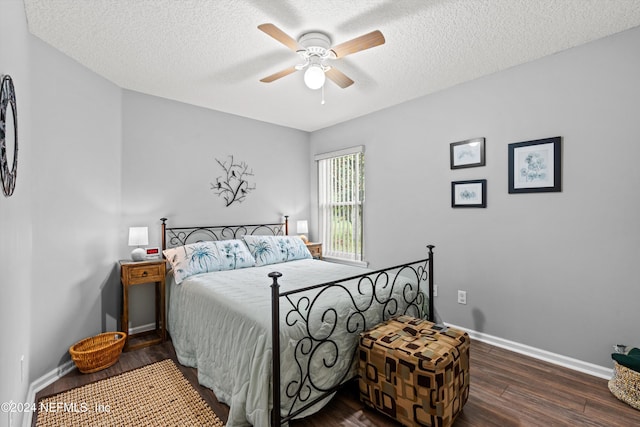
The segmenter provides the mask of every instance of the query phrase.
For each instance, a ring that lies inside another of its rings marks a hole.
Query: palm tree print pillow
[[[273,264],[295,260],[312,258],[311,254],[302,240],[296,236],[244,236],[245,242],[256,261],[257,266]]]
[[[164,250],[163,253],[170,264],[172,268],[176,284],[180,284],[185,278],[201,273],[250,267],[255,265],[255,261],[245,245],[241,240],[228,240],[226,241],[208,241],[198,242],[174,248]]]
[[[220,270],[225,270],[245,268],[255,266],[256,262],[254,258],[243,241],[241,240],[228,240],[226,241],[219,241],[213,242],[216,244],[220,257]]]
[[[217,248],[214,242],[198,242],[183,246],[167,249],[162,252],[170,264],[173,271],[174,279],[178,285],[186,278],[196,274],[212,271],[220,271],[220,256]]]

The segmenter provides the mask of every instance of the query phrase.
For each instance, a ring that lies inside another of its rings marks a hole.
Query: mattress
[[[270,422],[271,394],[271,280],[267,275],[275,270],[283,274],[278,283],[282,292],[363,274],[370,271],[362,268],[309,259],[264,266],[199,274],[188,278],[179,285],[169,279],[168,327],[180,364],[197,368],[199,383],[212,389],[220,401],[229,405],[230,411],[227,426],[268,426]],[[394,310],[400,307],[385,307],[377,302],[385,292],[392,292],[391,287],[376,289],[377,300],[365,282],[358,291],[357,284],[346,285],[357,290],[348,293],[342,285],[322,290],[322,301],[309,313],[308,306],[320,291],[314,290],[292,296],[293,306],[281,297],[281,406],[285,416],[291,406],[301,405],[300,396],[308,402],[314,397],[313,392],[306,393],[305,381],[312,381],[316,389],[328,388],[355,373],[356,366],[352,356],[358,343],[357,333],[362,332],[362,324],[372,326],[381,321],[385,310]],[[305,416],[318,410],[329,400],[325,399],[298,416]],[[296,387],[305,387],[305,391],[292,398]],[[359,312],[368,307],[374,308],[363,315]],[[343,323],[342,327],[335,329],[336,323]],[[327,343],[322,339],[328,336],[332,337]]]

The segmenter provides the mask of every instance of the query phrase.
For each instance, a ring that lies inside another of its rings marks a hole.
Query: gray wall
[[[22,0],[0,0],[0,75],[9,74],[14,81],[17,97],[19,136],[19,164],[17,185],[13,196],[9,199],[0,194],[0,268],[2,275],[0,282],[0,323],[3,327],[3,337],[0,346],[0,402],[20,402],[24,399],[29,383],[28,363],[30,338],[31,254],[31,240],[32,230],[31,217],[33,210],[31,204],[31,181],[35,169],[32,164],[34,153],[30,131],[32,121],[30,111],[29,59],[28,54],[29,42]],[[0,426],[7,426],[9,422],[9,414],[0,413]],[[22,354],[28,357],[22,373],[20,360]],[[14,420],[18,421],[18,416],[14,416]]]
[[[638,101],[640,97],[640,27],[607,38],[311,134],[311,155],[357,144],[366,145],[366,206],[365,217],[366,257],[373,267],[415,259],[425,254],[424,245],[436,244],[437,313],[442,320],[484,333],[603,366],[611,366],[612,343],[638,344],[640,287],[636,267],[640,249],[639,201],[636,186],[640,182]],[[563,136],[563,192],[542,194],[507,194],[507,144],[555,136]],[[486,137],[486,167],[451,171],[449,167],[449,143],[474,137]],[[487,209],[451,209],[450,204],[450,181],[483,178],[488,180]],[[457,290],[467,290],[467,305],[456,304]]]
[[[116,326],[118,297],[118,274],[114,270],[114,261],[117,257],[117,238],[119,230],[121,147],[121,89],[36,38],[31,38],[30,49],[32,108],[33,163],[34,171],[32,180],[33,232],[33,259],[31,343],[31,358],[32,380],[69,359],[68,349],[74,342]]]
[[[123,94],[123,128],[121,256],[129,259],[131,248],[126,247],[128,226],[149,226],[150,245],[161,246],[160,217],[168,217],[170,225],[194,225],[239,224],[280,221],[283,215],[289,215],[291,221],[309,218],[308,133],[165,99],[125,90]],[[227,161],[232,154],[236,161],[245,161],[255,176],[248,178],[256,187],[241,204],[236,202],[226,207],[223,199],[214,194],[210,184],[224,173],[215,160]],[[153,320],[153,305],[149,303],[154,287],[132,287],[131,326],[145,325]]]
[[[69,360],[68,349],[75,341],[102,331],[111,322],[118,302],[113,271],[118,248],[117,241],[120,208],[121,128],[121,90],[29,34],[27,30],[23,2],[19,0],[1,0],[0,5],[0,72],[12,75],[16,85],[18,112],[19,154],[18,180],[14,197],[0,197],[0,260],[4,277],[0,282],[0,322],[5,326],[3,343],[0,347],[0,401],[23,402],[30,383]],[[0,414],[0,426],[9,425],[9,415]],[[23,414],[15,414],[13,420],[15,426]],[[23,355],[24,362],[22,371],[20,359]]]

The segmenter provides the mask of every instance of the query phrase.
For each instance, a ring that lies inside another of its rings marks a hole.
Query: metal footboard
[[[291,291],[281,292],[278,280],[283,274],[276,272],[270,273],[272,293],[272,383],[273,404],[271,425],[275,427],[284,424],[331,395],[343,384],[356,377],[351,367],[357,352],[358,334],[373,327],[379,322],[404,314],[434,320],[433,292],[433,245],[428,245],[428,258],[335,281],[323,283]],[[303,337],[298,340],[295,346],[295,378],[287,380],[281,385],[281,346],[280,339],[281,323],[281,311],[284,316],[286,327],[296,326],[304,331]],[[318,378],[326,378],[314,372],[317,371],[343,369],[337,373],[338,380],[326,385]],[[280,409],[282,393],[291,403],[283,416]],[[334,337],[348,333],[354,338],[346,345]],[[341,294],[340,307],[334,304],[336,294]],[[345,364],[345,357],[349,358]]]

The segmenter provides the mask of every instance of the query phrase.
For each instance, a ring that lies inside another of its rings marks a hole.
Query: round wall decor
[[[17,113],[15,91],[12,79],[9,75],[3,75],[0,90],[0,176],[2,183],[2,189],[5,196],[11,196],[15,188],[18,160],[18,143],[17,120]],[[13,144],[13,157],[11,167],[9,167],[7,144]],[[6,141],[13,134],[13,141]],[[11,116],[7,121],[7,113],[9,112]]]

